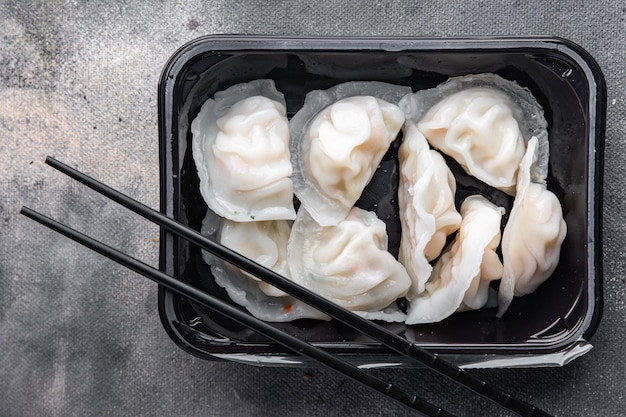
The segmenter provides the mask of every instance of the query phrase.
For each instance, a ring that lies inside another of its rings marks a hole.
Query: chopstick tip
[[[32,214],[33,210],[25,206],[22,206],[19,211],[20,214],[29,217],[31,217],[31,212]]]

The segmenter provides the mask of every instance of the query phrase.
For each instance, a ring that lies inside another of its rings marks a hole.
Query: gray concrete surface
[[[18,215],[19,206],[27,204],[156,266],[158,262],[157,228],[71,181],[42,164],[46,155],[53,155],[158,209],[157,82],[164,63],[179,46],[200,35],[215,33],[302,35],[399,35],[407,36],[550,35],[565,37],[582,45],[599,61],[608,82],[608,104],[605,171],[604,240],[605,310],[601,326],[592,341],[595,348],[587,355],[560,369],[476,371],[479,375],[561,416],[622,416],[626,390],[624,349],[626,284],[625,280],[626,76],[626,2],[568,0],[539,2],[437,1],[333,1],[316,4],[304,1],[124,1],[4,0],[0,4],[0,416],[380,416],[410,416],[405,409],[325,370],[311,370],[312,378],[304,377],[306,370],[262,368],[197,360],[177,348],[163,331],[158,317],[155,285]],[[498,416],[507,414],[422,370],[378,370],[373,373],[411,388],[462,416]]]

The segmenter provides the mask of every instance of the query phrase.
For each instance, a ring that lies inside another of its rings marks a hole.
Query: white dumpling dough
[[[335,226],[320,226],[305,209],[301,208],[294,223],[288,247],[288,251],[292,280],[340,305],[345,308],[370,319],[379,319],[389,321],[404,321],[405,316],[394,304],[397,299],[404,296],[409,288],[411,281],[405,269],[387,250],[387,237],[385,225],[374,213],[354,207],[345,219]]]
[[[257,318],[272,322],[287,322],[302,318],[329,320],[328,316],[276,288],[204,251],[202,251],[203,260],[209,264],[216,283],[225,289],[231,299],[236,303],[246,308]],[[285,277],[290,278],[287,256],[287,244],[291,230],[291,221],[282,220],[254,222],[235,222],[219,218],[216,214],[209,210],[203,222],[202,233]]]
[[[409,303],[406,324],[421,324],[441,321],[462,307],[481,308],[487,300],[488,281],[502,277],[502,265],[496,253],[501,238],[500,227],[501,219],[504,209],[493,204],[481,196],[472,196],[465,199],[461,208],[462,223],[454,240],[435,263],[430,280],[426,284],[424,292]]]
[[[222,217],[240,222],[265,220],[294,219],[292,172],[289,145],[289,130],[284,101],[281,94],[276,91],[271,80],[259,80],[251,83],[237,85],[216,94],[214,98],[206,101],[191,126],[193,136],[192,147],[194,159],[200,180],[200,191],[208,206]]]
[[[499,291],[499,307],[498,316],[502,316],[509,306],[513,296],[520,296],[531,293],[553,273],[559,261],[561,246],[567,232],[567,226],[563,218],[562,207],[557,197],[546,188],[546,183],[531,183],[531,173],[537,157],[537,138],[532,138],[528,143],[528,147],[519,170],[516,196],[511,213],[503,234],[502,249],[504,272]]]
[[[418,123],[418,127],[431,145],[452,157],[470,174],[491,186],[512,194],[515,188],[518,166],[524,154],[525,144],[519,125],[512,111],[513,103],[506,94],[495,89],[484,87],[474,87],[453,94],[443,99],[427,112],[423,119]]]
[[[284,220],[249,222],[235,222],[228,220],[223,220],[220,235],[220,243],[250,259],[288,278],[290,277],[287,255],[287,244],[291,230],[290,222]],[[242,270],[241,272],[256,281],[258,286],[265,294],[276,297],[287,295],[282,291]]]
[[[397,106],[370,96],[358,96],[340,100],[325,109],[311,122],[306,140],[308,141],[308,154],[304,159],[305,169],[312,184],[335,207],[332,212],[325,210],[326,205],[318,205],[314,199],[309,198],[309,194],[297,194],[303,205],[322,226],[336,224],[344,218],[361,195],[362,191],[372,178],[377,167],[390,145],[395,139],[405,119],[403,114]]]
[[[406,95],[410,93],[412,88],[385,83],[356,81],[339,84],[326,90],[315,90],[308,93],[302,107],[290,121],[294,192],[302,204],[318,223],[325,226],[337,224],[345,218],[372,178],[382,159],[399,132],[405,119],[405,115],[396,104]]]
[[[413,123],[407,120],[403,128],[403,142],[399,149],[398,155],[400,166],[398,199],[402,233],[398,260],[405,266],[413,282],[407,297],[410,301],[424,291],[424,285],[431,275],[432,267],[429,262],[438,257],[446,242],[447,236],[460,228],[461,216],[455,208],[456,181],[442,156],[436,151],[430,149],[426,140]]]

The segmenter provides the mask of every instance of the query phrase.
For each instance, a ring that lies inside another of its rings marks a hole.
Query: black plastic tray
[[[544,109],[550,133],[550,167],[548,186],[560,199],[568,229],[557,271],[534,293],[514,300],[503,319],[495,318],[495,308],[457,314],[439,323],[426,325],[385,324],[389,329],[464,366],[536,366],[559,365],[589,350],[588,340],[598,326],[602,311],[601,207],[606,100],[605,82],[599,66],[586,51],[569,41],[551,38],[481,38],[475,39],[407,38],[294,38],[226,35],[198,38],[179,49],[164,67],[159,86],[159,113],[161,212],[199,230],[207,208],[200,195],[196,171],[191,154],[191,123],[204,101],[218,91],[238,83],[263,78],[274,79],[278,90],[284,92],[290,117],[301,107],[306,92],[353,80],[375,80],[410,86],[415,90],[434,87],[451,76],[491,71],[530,89]],[[309,362],[237,324],[166,289],[159,288],[159,312],[166,331],[175,343],[191,354],[206,359],[226,359],[262,365],[311,366]],[[293,334],[331,350],[360,365],[381,366],[409,365],[404,358],[336,322],[301,320],[276,325]],[[160,269],[230,302],[224,290],[215,284],[198,248],[162,230],[160,244]]]

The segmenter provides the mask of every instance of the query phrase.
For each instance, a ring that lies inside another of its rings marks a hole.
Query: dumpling
[[[467,172],[489,185],[514,195],[518,168],[525,151],[525,143],[533,136],[538,137],[541,144],[540,162],[537,166],[537,176],[545,178],[547,172],[548,154],[547,123],[543,115],[543,110],[529,91],[512,82],[493,74],[481,74],[453,78],[434,89],[420,91],[404,98],[400,105],[411,120],[415,121],[430,144],[456,160]]]
[[[404,95],[411,91],[409,87],[402,87],[376,82],[353,82],[340,85],[325,91],[314,91],[308,94],[302,108],[292,119],[290,123],[294,190],[302,205],[321,226],[335,225],[344,219],[374,175],[375,171],[389,147],[399,132],[405,119],[404,114],[395,103]]]
[[[452,243],[435,263],[430,280],[426,284],[424,292],[410,302],[407,314],[406,324],[421,324],[441,321],[462,307],[481,308],[487,300],[488,282],[502,277],[502,265],[496,253],[501,238],[500,225],[504,209],[491,203],[482,196],[477,195],[466,198],[461,207],[462,222],[458,233]]]
[[[278,322],[286,322],[302,318],[308,318],[328,320],[329,318],[324,314],[278,289],[204,251],[203,258],[210,266],[217,284],[224,288],[232,300],[248,309],[254,316],[265,321]],[[216,214],[209,210],[203,224],[202,232],[213,239],[287,278],[290,278],[287,256],[287,244],[291,230],[291,222],[286,220],[251,222],[235,222],[218,218]]]
[[[432,108],[418,124],[419,129],[433,146],[452,157],[470,174],[490,185],[502,190],[511,190],[515,186],[517,167],[524,153],[524,142],[517,122],[514,117],[510,108],[511,104],[507,96],[499,91],[486,88],[470,88],[447,97]]]
[[[283,95],[276,90],[272,80],[259,80],[246,84],[239,84],[216,94],[214,98],[206,101],[191,126],[193,156],[200,181],[200,191],[208,206],[222,217],[240,222],[266,220],[294,219],[292,172],[289,145],[289,129]]]
[[[405,269],[387,250],[387,236],[385,224],[373,213],[355,207],[350,211],[345,219],[335,226],[320,226],[303,207],[299,209],[288,244],[288,254],[292,280],[346,308],[369,319],[377,319],[389,321],[404,321],[405,315],[396,306],[395,301],[405,295],[410,286],[411,281]]]
[[[499,290],[499,307],[498,316],[501,317],[508,308],[513,297],[531,293],[552,274],[559,262],[561,246],[567,232],[567,226],[563,218],[562,208],[558,199],[551,191],[547,190],[545,182],[537,183],[531,182],[531,174],[537,153],[537,138],[532,138],[528,143],[528,148],[520,166],[517,185],[517,193],[510,216],[503,233],[502,250],[504,271]]]
[[[235,222],[228,220],[223,220],[220,233],[220,243],[250,259],[288,278],[290,276],[287,257],[287,244],[291,229],[290,221],[283,220],[248,222]],[[260,289],[267,295],[276,297],[287,295],[284,292],[244,271],[240,271],[245,275],[256,281]]]
[[[484,252],[479,275],[473,279],[469,287],[465,292],[461,305],[456,311],[478,310],[484,307],[495,307],[497,303],[494,289],[490,289],[490,283],[501,279],[503,274],[503,265],[492,244]],[[500,236],[498,236],[498,243],[500,240]]]
[[[413,283],[407,297],[410,301],[424,291],[424,286],[431,274],[432,268],[429,262],[439,256],[446,242],[447,236],[456,231],[461,225],[461,216],[455,208],[456,183],[453,175],[442,156],[436,151],[430,149],[425,138],[411,121],[406,121],[403,130],[403,141],[398,153],[399,163],[399,182],[398,201],[402,230],[399,255],[399,260],[406,268]]]

